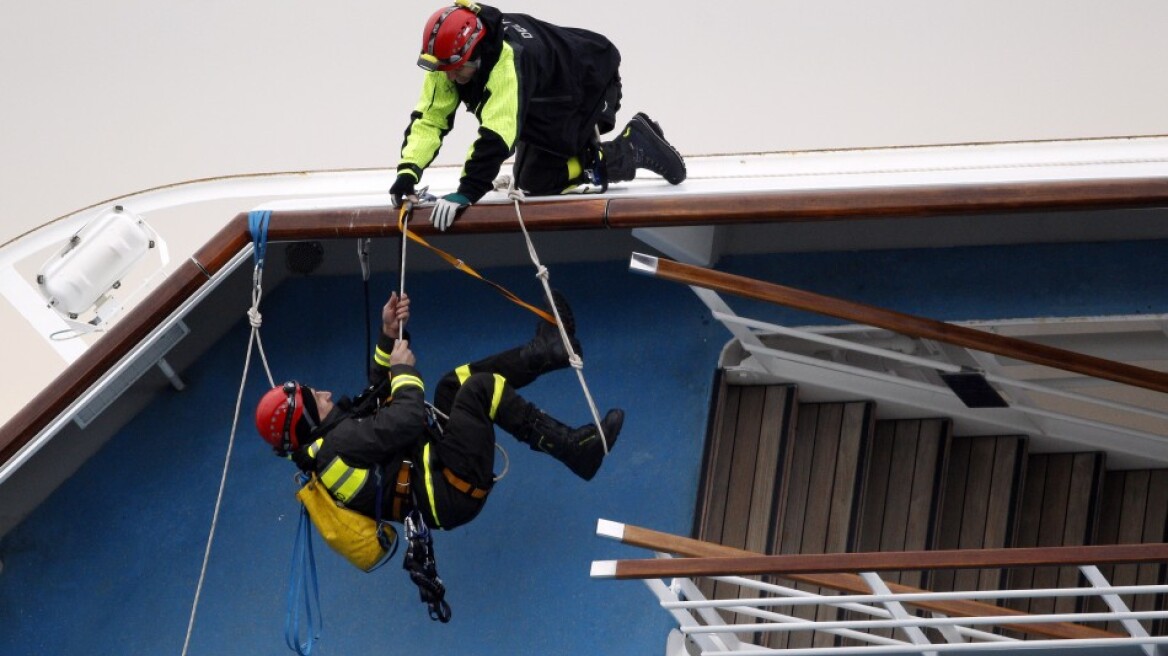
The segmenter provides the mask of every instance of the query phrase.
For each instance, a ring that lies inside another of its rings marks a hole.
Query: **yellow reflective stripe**
[[[396,393],[398,389],[404,386],[415,386],[423,390],[424,390],[424,385],[422,379],[416,376],[406,374],[402,374],[393,377],[391,381],[391,395]]]
[[[415,165],[420,168],[426,168],[436,155],[441,145],[442,133],[451,129],[451,118],[454,114],[458,104],[458,96],[455,83],[447,79],[443,72],[432,72],[426,74],[420,98],[414,110],[422,116],[411,123],[402,149],[399,169],[402,163]]]
[[[496,415],[503,391],[506,384],[506,379],[501,375],[495,372],[494,377],[495,381],[492,399],[489,414],[489,416],[493,421],[496,417]]]
[[[460,386],[470,377],[471,373],[469,364],[465,364],[455,369],[455,373],[458,379]]]
[[[323,438],[319,438],[308,446],[307,451],[308,457],[315,458],[320,448],[323,443]]]
[[[320,478],[334,498],[344,503],[353,497],[364,485],[370,472],[366,469],[351,467],[337,455],[321,473]]]
[[[583,174],[583,167],[578,157],[570,157],[567,161],[568,180],[575,180]]]
[[[390,354],[387,353],[378,346],[375,348],[374,359],[375,363],[381,366],[388,367],[390,366]]]
[[[493,66],[485,87],[489,97],[483,108],[480,119],[481,126],[494,132],[502,139],[508,148],[513,146],[517,137],[519,104],[518,76],[515,67],[514,52],[510,44],[504,42],[497,63]]]
[[[430,459],[430,443],[426,443],[423,452],[424,474],[426,488],[432,516],[434,520],[436,528],[441,528],[437,510],[435,497],[432,471]]]

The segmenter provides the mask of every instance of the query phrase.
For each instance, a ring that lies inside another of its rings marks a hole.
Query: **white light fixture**
[[[88,223],[72,236],[62,249],[43,265],[37,277],[38,287],[52,309],[58,312],[78,334],[92,331],[114,317],[122,309],[110,294],[120,287],[122,279],[147,252],[156,246],[157,235],[141,218],[119,206],[115,206]],[[78,321],[79,317],[92,309],[95,315],[87,322]]]

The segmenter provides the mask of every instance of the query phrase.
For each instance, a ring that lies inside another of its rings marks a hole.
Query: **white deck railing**
[[[1133,610],[1133,606],[1156,607],[1149,600],[1168,593],[1168,584],[1112,586],[1096,565],[1079,565],[1086,587],[936,592],[924,591],[894,593],[876,571],[859,573],[871,594],[837,594],[833,591],[812,592],[740,576],[711,576],[712,580],[736,586],[744,592],[735,598],[708,599],[693,579],[620,574],[619,564],[638,561],[593,561],[593,578],[641,578],[659,603],[678,623],[665,655],[744,656],[781,653],[790,656],[818,654],[931,654],[1031,649],[1136,648],[1149,656],[1165,653],[1168,636],[1153,634],[1148,627],[1168,627],[1168,610]],[[928,609],[938,602],[977,601],[985,611],[999,611],[993,602],[1012,600],[1076,598],[1076,608],[1089,608],[1091,599],[1101,599],[1100,610],[1035,614],[1007,611],[1003,614],[950,616]],[[700,553],[705,543],[601,520],[596,531],[599,535],[642,547],[652,543],[691,554]],[[769,634],[815,633],[812,647],[780,649],[764,645]],[[829,607],[850,612],[828,621],[809,619],[792,614],[805,607]],[[1049,633],[1083,637],[1049,638],[1034,630],[1036,625],[1060,625]],[[1091,629],[1083,623],[1107,623],[1116,630]],[[668,551],[653,551],[658,559],[674,558]],[[637,532],[631,540],[625,538],[628,529]],[[893,629],[892,636],[872,632]]]

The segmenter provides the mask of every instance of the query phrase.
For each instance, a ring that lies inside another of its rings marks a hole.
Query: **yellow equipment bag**
[[[379,521],[345,507],[335,500],[314,474],[300,489],[296,495],[305,508],[321,536],[331,548],[361,570],[368,573],[390,558],[397,548],[397,532],[387,521]]]

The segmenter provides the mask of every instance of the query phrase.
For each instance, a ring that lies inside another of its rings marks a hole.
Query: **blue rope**
[[[249,212],[248,216],[249,224],[249,230],[252,235],[254,246],[253,256],[257,267],[262,268],[266,254],[268,227],[271,215],[271,211],[267,210],[257,210]]]
[[[323,622],[320,613],[320,600],[316,566],[311,537],[310,520],[306,509],[302,504],[290,569],[285,628],[285,640],[287,647],[301,656],[309,656],[315,643],[320,637]],[[302,596],[305,614],[305,637],[301,640],[300,604]]]

